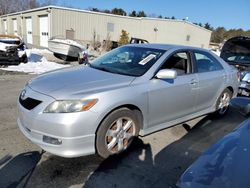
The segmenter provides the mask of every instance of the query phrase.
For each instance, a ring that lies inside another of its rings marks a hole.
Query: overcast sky
[[[204,23],[208,22],[214,27],[223,26],[227,29],[234,29],[241,28],[245,30],[250,30],[250,0],[55,0],[59,6],[68,6],[82,9],[86,9],[92,7],[100,9],[104,9],[121,8],[128,12],[132,12],[132,10],[137,10],[135,11],[143,10],[149,15],[155,14],[156,15],[160,15],[170,17],[174,16],[178,19],[182,19],[188,17],[190,22]]]

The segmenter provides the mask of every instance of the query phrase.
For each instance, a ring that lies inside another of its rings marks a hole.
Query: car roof
[[[127,46],[139,47],[150,48],[165,50],[176,49],[176,50],[179,49],[188,49],[199,50],[208,51],[202,48],[187,46],[182,45],[166,44],[146,43],[148,44],[128,44]]]

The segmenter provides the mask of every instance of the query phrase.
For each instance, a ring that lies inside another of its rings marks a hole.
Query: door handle
[[[190,82],[191,85],[195,85],[199,82],[195,79],[192,79]]]

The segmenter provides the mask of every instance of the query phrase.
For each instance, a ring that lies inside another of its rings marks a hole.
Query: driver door
[[[176,52],[166,60],[163,64],[160,69],[171,69],[176,70],[178,76],[174,79],[162,79],[154,78],[150,80],[148,93],[149,103],[149,111],[148,128],[153,128],[153,127],[162,123],[177,120],[177,119],[191,114],[195,112],[195,101],[197,96],[198,90],[198,80],[196,74],[193,74],[193,68],[189,52]]]

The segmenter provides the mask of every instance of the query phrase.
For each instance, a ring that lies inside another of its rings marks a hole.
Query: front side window
[[[161,67],[161,69],[171,69],[176,71],[178,76],[179,76],[191,73],[191,69],[189,56],[187,52],[177,52],[169,57],[164,63]]]
[[[140,47],[136,47],[124,46],[111,51],[103,56],[100,57],[93,61],[90,65],[93,68],[99,69],[105,71],[118,74],[133,76],[141,76],[148,71],[153,64],[166,52],[165,50],[146,48]]]
[[[194,53],[195,57],[196,63],[198,73],[208,72],[222,70],[223,68],[221,64],[214,58],[210,54],[201,52],[196,52]]]

